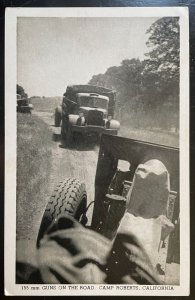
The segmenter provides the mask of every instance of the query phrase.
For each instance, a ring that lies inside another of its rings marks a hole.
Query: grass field
[[[122,136],[129,138],[148,142],[163,145],[174,147],[179,147],[179,134],[166,131],[162,131],[155,129],[156,128],[150,130],[148,129],[138,128],[134,128],[122,125],[119,132],[119,135]]]
[[[27,224],[24,226],[31,226],[27,216],[31,213],[35,219],[36,218],[35,207],[37,202],[44,197],[45,188],[47,185],[51,167],[51,148],[50,150],[51,142],[51,133],[45,123],[37,117],[29,114],[17,114],[17,229],[20,233],[25,231],[26,228],[21,228],[22,224]],[[28,209],[28,214],[26,214],[26,209]]]
[[[36,111],[45,112],[54,112],[55,108],[60,104],[62,103],[62,97],[47,97],[45,98],[33,98],[32,97],[31,102],[34,106],[34,108]]]

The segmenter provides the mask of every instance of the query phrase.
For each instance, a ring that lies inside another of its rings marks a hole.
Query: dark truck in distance
[[[66,144],[71,144],[72,138],[75,133],[80,134],[84,136],[91,135],[95,135],[98,139],[102,133],[105,133],[113,135],[117,135],[118,131],[120,127],[120,123],[114,119],[115,101],[116,95],[115,91],[103,87],[88,85],[73,85],[67,87],[66,91],[63,96],[62,105],[57,107],[55,111],[55,126],[61,126],[61,135],[63,140],[66,139]]]
[[[17,112],[24,113],[31,113],[31,112],[34,108],[32,104],[30,102],[29,98],[21,98],[23,97],[19,94],[17,94]]]

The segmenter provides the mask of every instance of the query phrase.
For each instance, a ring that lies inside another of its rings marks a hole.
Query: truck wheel
[[[63,125],[62,123],[61,130],[61,138],[64,143],[65,137],[66,139],[66,134],[63,127]]]
[[[73,142],[73,134],[71,130],[71,126],[69,124],[67,129],[66,136],[66,142],[67,146],[71,146]]]
[[[56,127],[59,127],[61,122],[61,115],[57,108],[55,110],[55,115],[54,122]]]
[[[41,239],[45,233],[52,222],[58,217],[62,214],[67,214],[72,216],[79,221],[82,215],[86,211],[87,199],[87,195],[86,191],[85,184],[74,178],[69,178],[59,183],[53,192],[52,196],[50,198],[43,215],[39,231],[37,239],[37,247]]]

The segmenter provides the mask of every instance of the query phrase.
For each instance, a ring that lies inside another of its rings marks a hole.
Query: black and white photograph
[[[6,13],[6,56],[5,147],[5,232],[5,294],[11,295],[189,295],[189,138],[189,60],[188,9],[180,7],[154,8],[36,8],[9,8]]]

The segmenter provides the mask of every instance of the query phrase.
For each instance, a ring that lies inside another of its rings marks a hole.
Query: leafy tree
[[[180,37],[179,18],[175,17],[165,17],[154,22],[146,32],[149,36],[147,43],[147,45],[150,50],[146,55],[147,58],[144,63],[145,65],[142,74],[142,80],[145,90],[143,97],[144,104],[148,106],[148,109],[155,110],[156,115],[161,116],[161,123],[163,127],[175,127],[176,132],[178,130],[179,108],[179,85],[180,49],[180,42],[179,35]]]
[[[25,92],[24,88],[21,86],[17,84],[16,90],[17,94],[21,95],[22,98],[28,98],[28,94],[26,93]]]
[[[179,86],[179,19],[175,17],[166,17],[160,19],[153,23],[147,31],[148,37],[147,45],[149,50],[144,61],[137,59],[124,59],[119,66],[112,66],[103,74],[94,75],[88,84],[99,85],[116,90],[120,113],[121,118],[126,119],[130,122],[134,118],[135,123],[140,118],[140,124],[146,124],[150,127],[156,126],[165,128],[178,127]]]
[[[165,17],[158,20],[152,24],[146,33],[150,35],[147,42],[147,46],[152,49],[145,55],[148,57],[145,61],[145,66],[143,72],[143,79],[146,86],[154,87],[161,93],[171,94],[173,93],[178,94],[179,90],[179,62],[180,58],[179,53],[179,18],[175,17]]]
[[[117,90],[117,99],[123,106],[128,102],[130,106],[132,98],[140,94],[141,90],[141,73],[143,69],[143,63],[138,59],[126,59],[122,61],[120,66],[115,66],[108,68],[105,74],[101,74],[95,75],[92,78],[89,82],[89,84],[98,85]]]

